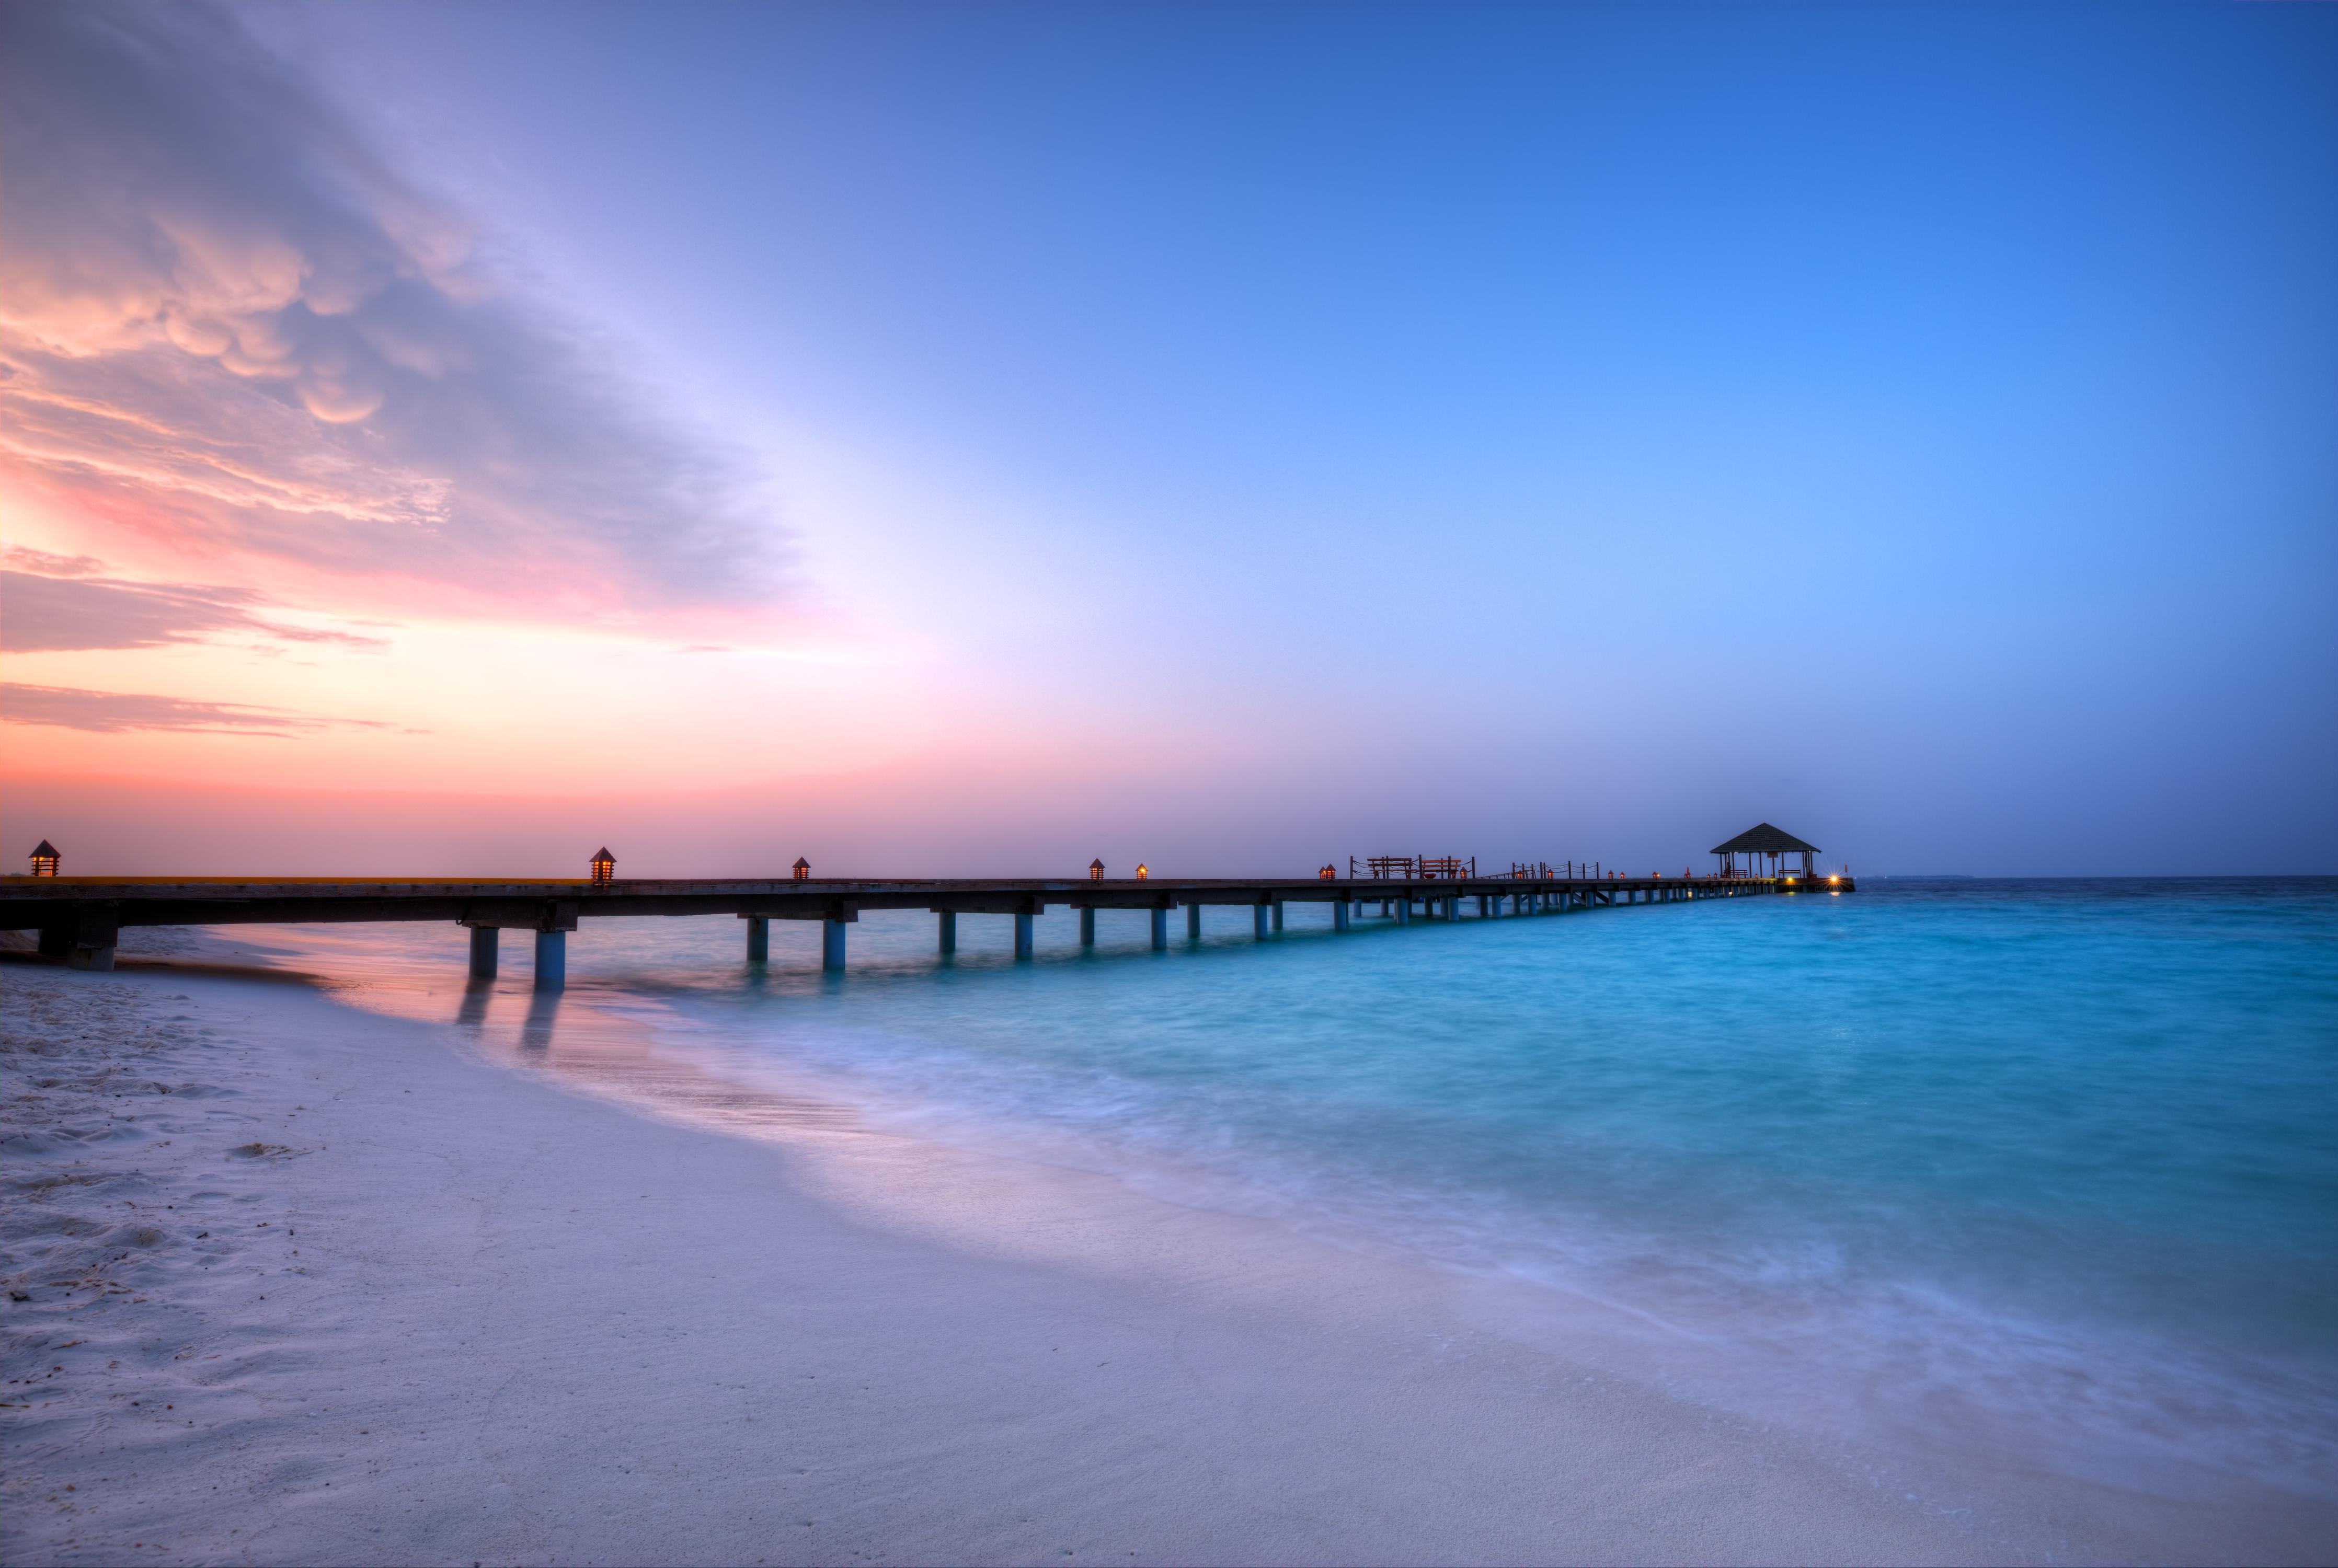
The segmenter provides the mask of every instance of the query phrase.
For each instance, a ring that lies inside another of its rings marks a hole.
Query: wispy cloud
[[[161,695],[105,692],[80,689],[10,683],[0,686],[0,722],[105,732],[134,730],[192,730],[284,738],[303,732],[339,728],[388,730],[398,728],[382,721],[333,718],[270,708],[183,700]]]
[[[220,554],[502,593],[520,607],[593,612],[773,605],[787,598],[786,538],[761,501],[753,466],[714,438],[661,416],[626,368],[555,312],[496,285],[472,263],[467,223],[387,165],[343,114],[222,10],[190,0],[167,5],[86,3],[0,6],[0,172],[10,206],[0,244],[0,465],[118,524]]]
[[[251,641],[264,644],[310,643],[374,651],[388,646],[384,640],[359,633],[287,623],[254,612],[269,603],[256,592],[231,587],[164,585],[95,576],[103,564],[88,557],[66,557],[12,547],[4,554],[11,569],[0,569],[0,650],[16,652],[132,649],[227,639]]]

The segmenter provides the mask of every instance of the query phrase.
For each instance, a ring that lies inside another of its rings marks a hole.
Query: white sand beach
[[[5,1015],[5,1559],[10,1563],[984,1563],[2225,1562],[2329,1560],[2338,1523],[2324,1504],[2246,1486],[2178,1498],[2022,1471],[1950,1471],[1719,1415],[1495,1331],[1479,1282],[1137,1195],[1113,1181],[872,1132],[839,1110],[700,1084],[585,1083],[474,1058],[450,1031],[356,1011],[302,984],[133,963],[109,975],[12,964],[0,971]],[[657,1111],[659,1093],[697,1098],[694,1123]]]

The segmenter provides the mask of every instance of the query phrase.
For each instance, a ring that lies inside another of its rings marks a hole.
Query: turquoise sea
[[[1557,1333],[1591,1360],[1704,1401],[1808,1428],[2024,1455],[2127,1484],[2176,1485],[2200,1467],[2338,1494],[2338,879],[1871,881],[1856,892],[1330,931],[1328,911],[1294,905],[1283,935],[1254,942],[1245,910],[1210,911],[1202,940],[1151,953],[1142,914],[1101,914],[1099,946],[1082,951],[1069,911],[1042,919],[1036,961],[1013,963],[1007,919],[961,916],[957,957],[938,959],[931,916],[876,913],[853,928],[848,974],[819,972],[817,926],[774,923],[770,966],[750,970],[734,919],[593,922],[570,943],[571,988],[555,1005],[530,995],[526,944],[506,937],[503,979],[467,990],[459,929],[394,927],[221,932],[357,984],[348,994],[557,1059],[567,1032],[622,1024],[725,1073],[817,1088],[917,1134],[1114,1173],[1144,1191],[1284,1221],[1349,1244],[1400,1250],[1503,1284],[1523,1335]]]

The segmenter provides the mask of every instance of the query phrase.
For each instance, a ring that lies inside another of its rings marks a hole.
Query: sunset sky
[[[10,870],[45,835],[76,870],[572,874],[606,840],[628,874],[761,874],[806,853],[825,871],[1030,873],[1143,858],[1184,875],[1298,870],[1357,853],[1587,858],[1667,872],[1762,818],[1870,872],[2338,871],[2338,6],[437,5],[10,5],[0,8],[0,842]]]

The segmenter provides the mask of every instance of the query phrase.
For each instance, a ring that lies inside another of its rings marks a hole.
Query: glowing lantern
[[[810,867],[807,859],[800,857],[792,867],[792,876],[794,880],[805,880],[809,878]]]
[[[1148,879],[1149,868],[1145,864],[1141,863],[1135,869],[1135,877],[1139,880]]]
[[[1105,867],[1099,858],[1092,860],[1088,869],[1091,881],[1102,881]]]
[[[591,881],[595,885],[608,884],[613,881],[615,860],[605,845],[590,859]]]
[[[59,853],[48,840],[43,839],[30,855],[31,875],[37,877],[54,877],[57,876],[61,858]]]

